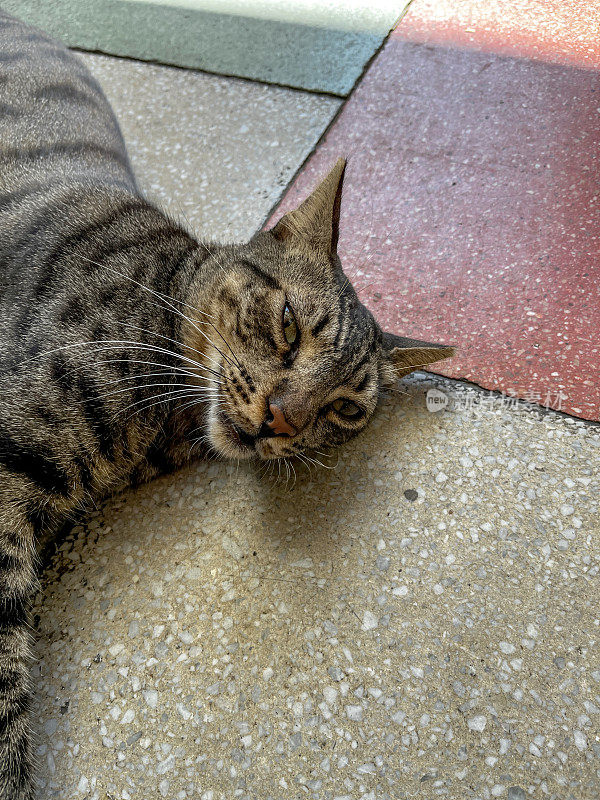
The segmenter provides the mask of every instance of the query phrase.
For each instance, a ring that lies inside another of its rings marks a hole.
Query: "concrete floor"
[[[600,427],[553,413],[543,414],[452,381],[420,375],[409,378],[384,402],[370,430],[319,468],[287,482],[247,464],[203,463],[111,500],[63,542],[46,573],[37,607],[40,662],[34,669],[38,694],[42,798],[254,800],[403,800],[407,798],[593,800],[600,788],[599,526],[598,522]],[[158,197],[175,197],[198,230],[232,236],[248,234],[260,221],[338,106],[333,99],[96,57],[88,59],[117,107],[141,180]],[[429,413],[424,395],[434,385],[450,398],[445,411]]]
[[[263,222],[341,104],[340,100],[327,96],[263,85],[240,79],[229,79],[186,70],[97,55],[79,54],[102,85],[119,119],[136,175],[146,194],[203,238],[230,241],[249,238]]]

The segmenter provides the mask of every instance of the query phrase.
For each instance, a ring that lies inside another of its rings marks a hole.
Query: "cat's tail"
[[[6,509],[2,509],[0,520],[0,800],[34,800],[34,768],[29,717],[31,693],[31,682],[29,672],[31,637],[28,620],[28,608],[31,597],[37,586],[34,543],[34,534],[31,524],[24,519],[11,519],[9,525],[5,517]]]

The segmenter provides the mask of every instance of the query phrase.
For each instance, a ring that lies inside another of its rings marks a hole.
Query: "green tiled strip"
[[[195,68],[345,96],[349,93],[364,67],[394,24],[406,0],[398,4],[385,0],[334,0],[325,4],[316,0],[261,0],[163,0],[157,3],[141,0],[0,0],[1,8],[43,28],[74,47]]]

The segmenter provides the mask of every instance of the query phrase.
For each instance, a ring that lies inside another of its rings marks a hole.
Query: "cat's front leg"
[[[32,639],[28,622],[30,600],[37,587],[34,532],[33,527],[19,507],[12,504],[0,510],[0,800],[34,800],[34,768],[30,730],[29,712],[31,693],[31,681],[29,671]]]

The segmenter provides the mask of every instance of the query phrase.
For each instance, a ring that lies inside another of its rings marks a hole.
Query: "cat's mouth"
[[[272,447],[272,439],[260,435],[260,433],[250,434],[235,422],[231,418],[225,409],[221,408],[212,416],[211,437],[216,448],[222,455],[236,459],[258,457],[262,459],[279,458],[282,454]]]
[[[254,452],[257,438],[256,436],[248,433],[238,425],[234,423],[225,410],[221,409],[218,413],[218,418],[222,431],[225,435],[229,443],[238,449],[242,451],[244,455],[248,455],[250,452]]]

